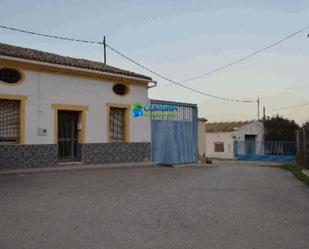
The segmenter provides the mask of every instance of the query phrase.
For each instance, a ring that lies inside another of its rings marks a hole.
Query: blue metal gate
[[[270,141],[254,142],[250,141],[248,146],[248,141],[242,141],[234,140],[234,157],[239,160],[250,161],[269,161],[288,162],[292,162],[295,160],[296,148],[296,143],[293,141]],[[249,145],[250,149],[247,149]]]
[[[193,104],[171,102],[156,100],[151,100],[151,103],[154,107],[151,113],[152,141],[152,160],[159,163],[166,164],[173,164],[192,163],[197,161],[197,106]],[[174,110],[172,115],[168,112],[164,111],[170,109]],[[161,105],[166,108],[155,108]]]

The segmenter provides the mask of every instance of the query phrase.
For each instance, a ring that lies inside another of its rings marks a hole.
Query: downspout
[[[150,119],[150,137],[151,135],[150,140],[150,161],[153,161],[153,136],[152,138],[153,133],[152,135],[153,130],[153,126],[151,118]],[[149,80],[148,89],[153,88],[157,86],[157,81],[152,81],[154,80],[150,81]],[[149,84],[153,83],[152,84],[152,85]]]
[[[157,86],[157,81],[152,81],[154,80],[148,82],[150,83],[154,83],[152,85],[148,85],[148,89],[153,88]]]

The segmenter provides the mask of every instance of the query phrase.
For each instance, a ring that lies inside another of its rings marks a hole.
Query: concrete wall
[[[206,142],[205,137],[206,136],[205,129],[205,119],[200,119],[199,117],[198,122],[198,148],[199,158],[202,159],[205,157],[206,146]]]
[[[264,139],[264,127],[262,122],[258,121],[257,122],[253,122],[247,125],[240,127],[237,131],[237,140],[244,141],[245,137],[245,135],[256,135],[256,142],[262,142]]]
[[[240,141],[245,141],[245,135],[255,135],[256,137],[256,153],[257,155],[261,155],[264,154],[264,143],[263,145],[264,137],[264,126],[262,122],[258,121],[257,121],[241,127],[237,130],[237,140]]]
[[[128,95],[124,96],[119,96],[113,93],[112,88],[114,83],[106,81],[79,77],[60,74],[22,70],[25,74],[25,79],[23,83],[15,86],[7,86],[0,83],[0,93],[23,95],[27,96],[26,105],[25,121],[26,125],[25,132],[25,144],[54,144],[54,111],[50,105],[56,103],[78,105],[85,105],[89,107],[86,116],[86,143],[102,143],[107,142],[107,136],[106,103],[110,102],[113,103],[130,104],[134,102],[146,103],[148,100],[148,88],[135,85],[129,85],[130,90]],[[130,117],[130,142],[150,142],[151,138],[150,119],[145,117],[139,119]],[[47,136],[38,136],[38,128],[47,128]]]
[[[233,141],[234,141],[233,137],[235,137],[236,133],[237,132],[206,132],[206,138],[205,136],[206,142],[206,156],[212,158],[228,159],[232,159],[234,158],[233,153]],[[216,143],[217,142],[223,142],[224,144],[224,152],[215,152],[215,147],[214,143]]]
[[[241,127],[234,131],[230,132],[206,132],[206,156],[211,158],[230,159],[234,159],[234,140],[243,141],[245,140],[245,135],[255,135],[257,144],[256,145],[256,154],[262,154],[263,152],[264,131],[263,122],[257,121]],[[224,152],[214,152],[214,142],[224,142]]]

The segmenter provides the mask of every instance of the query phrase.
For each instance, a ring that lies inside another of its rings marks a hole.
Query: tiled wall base
[[[30,168],[34,168],[56,166],[58,158],[57,151],[57,145],[53,144],[45,144],[43,145],[0,145],[0,169],[7,169]]]
[[[149,161],[151,156],[151,143],[93,143],[89,144],[81,144],[80,147],[82,164],[102,164],[111,163],[136,162]],[[44,167],[57,166],[58,162],[58,146],[54,144],[45,144],[43,145],[0,145],[0,169],[36,168]]]
[[[95,143],[91,144],[82,144],[82,162],[86,164],[122,163],[123,162],[136,162],[149,161],[151,153],[151,143]]]

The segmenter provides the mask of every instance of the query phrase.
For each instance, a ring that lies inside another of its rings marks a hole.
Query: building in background
[[[205,129],[206,133],[205,140],[206,138],[206,156],[210,158],[229,159],[235,159],[235,152],[237,144],[234,142],[236,141],[240,144],[244,144],[244,152],[246,155],[250,155],[263,153],[264,129],[263,123],[259,121],[246,121],[242,122],[224,122],[206,123]]]
[[[66,57],[55,54],[4,44],[0,44],[0,168],[39,167],[53,166],[60,162],[81,162],[89,164],[96,163],[131,162],[150,160],[151,154],[151,123],[149,117],[135,118],[129,113],[132,102],[145,103],[149,102],[148,93],[148,88],[153,79],[149,77],[106,65],[102,63],[88,60]]]

